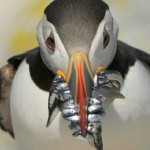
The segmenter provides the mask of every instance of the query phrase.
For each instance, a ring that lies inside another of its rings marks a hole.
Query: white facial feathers
[[[56,71],[60,69],[64,72],[65,72],[66,74],[68,65],[69,57],[66,50],[59,37],[58,33],[57,33],[55,28],[51,23],[47,21],[46,16],[44,16],[39,24],[37,28],[37,37],[38,41],[41,51],[41,55],[43,60],[45,64],[48,68],[49,69],[55,73],[56,73]],[[55,42],[55,51],[50,50],[45,43],[46,39],[51,35],[49,34],[53,34]]]
[[[117,23],[116,23],[111,14],[109,10],[107,10],[105,16],[103,20],[100,24],[98,28],[97,32],[93,40],[89,54],[89,58],[92,66],[92,70],[94,71],[101,65],[105,67],[103,68],[107,68],[109,66],[113,59],[116,52],[117,46],[118,27]],[[104,48],[103,46],[104,38],[104,34],[105,28],[110,38],[109,41],[108,45]]]
[[[112,61],[115,55],[117,47],[118,26],[113,18],[109,10],[107,10],[104,18],[101,23],[100,23],[95,36],[93,40],[90,44],[91,44],[90,51],[88,49],[82,50],[87,53],[90,61],[91,63],[93,74],[94,74],[97,69],[100,65],[104,66],[104,68],[107,68]],[[52,24],[47,20],[46,16],[44,16],[38,26],[37,31],[37,37],[41,51],[41,55],[43,60],[45,64],[49,69],[55,73],[58,71],[56,70],[61,70],[65,73],[67,73],[68,64],[69,60],[69,56],[67,51],[60,38],[53,24]],[[45,42],[46,40],[51,34],[53,35],[55,42],[55,51],[53,51],[48,47],[47,46]],[[104,48],[104,31],[106,31],[109,37],[108,42]],[[87,30],[87,34],[88,36],[88,32]],[[78,48],[77,51],[79,50]]]

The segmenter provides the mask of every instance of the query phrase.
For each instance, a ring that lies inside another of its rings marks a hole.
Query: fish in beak
[[[93,146],[98,149],[102,150],[103,145],[102,141],[101,130],[101,121],[102,117],[105,112],[103,106],[108,104],[112,102],[115,98],[125,98],[119,91],[122,82],[122,78],[121,74],[115,71],[107,70],[103,70],[103,66],[99,66],[94,75],[93,74],[88,56],[84,52],[78,51],[71,56],[69,62],[67,74],[65,74],[60,70],[57,71],[57,75],[54,80],[51,87],[50,91],[49,104],[48,106],[49,110],[49,115],[47,123],[49,127],[52,114],[55,108],[58,107],[62,113],[62,116],[67,120],[71,122],[70,128],[76,130],[73,134],[74,137],[78,137],[82,139],[86,139]]]
[[[94,83],[93,79],[93,75],[88,57],[84,52],[75,52],[77,53],[73,54],[70,58],[68,70],[67,76],[67,80],[68,86],[71,92],[72,97],[75,105],[78,110],[79,121],[79,125],[81,129],[81,133],[84,138],[86,136],[87,126],[87,109],[89,102],[89,100],[92,94],[92,88]]]

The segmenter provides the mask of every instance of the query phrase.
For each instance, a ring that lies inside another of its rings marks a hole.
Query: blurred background
[[[50,0],[38,0],[34,1],[28,0],[16,0],[10,1],[4,0],[0,0],[0,67],[4,65],[9,57],[35,47],[38,45],[36,39],[36,27],[42,16],[44,8],[50,3]],[[131,0],[133,1],[127,0],[104,0],[109,4],[111,12],[116,20],[119,24],[120,30],[118,38],[131,45],[144,50],[150,53],[150,5],[149,0]],[[11,138],[6,134],[0,130],[0,150],[14,150],[12,147],[13,142]]]

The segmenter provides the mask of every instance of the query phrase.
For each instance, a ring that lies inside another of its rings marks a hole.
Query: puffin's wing
[[[119,41],[118,42],[118,49],[120,52],[121,54],[122,52],[122,56],[126,57],[126,60],[128,57],[129,62],[133,61],[137,61],[135,60],[137,59],[142,62],[146,64],[150,67],[150,54],[147,53],[143,51],[133,47],[123,42]]]
[[[7,64],[7,65],[2,68],[1,67],[0,74],[0,125],[3,130],[8,131],[13,137],[13,132],[11,123],[10,112],[9,105],[10,101],[9,103],[10,90],[12,82],[14,76],[16,71],[13,65],[11,64]]]
[[[22,61],[23,60],[30,55],[35,51],[38,51],[38,48],[36,48],[23,54],[19,55],[13,57],[8,60],[8,64],[1,68],[0,71],[0,126],[4,131],[9,132],[14,138],[13,130],[11,122],[10,111],[10,91],[13,79],[17,70],[19,66]]]
[[[114,70],[118,71],[122,74],[123,78],[125,78],[128,72],[130,67],[133,66],[134,66],[135,62],[138,60],[144,64],[146,64],[150,69],[150,54],[147,53],[143,51],[133,47],[121,41],[118,41],[117,47],[117,51],[115,56],[112,62],[108,68],[110,70]]]

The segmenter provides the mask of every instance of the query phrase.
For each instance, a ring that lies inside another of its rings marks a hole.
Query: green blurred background
[[[44,8],[50,3],[50,0],[38,0],[34,1],[28,0],[15,0],[11,1],[5,0],[0,0],[0,67],[4,65],[9,57],[15,54],[20,53],[37,46],[36,36],[35,35],[36,31],[36,27],[42,16]],[[150,5],[149,0],[105,0],[109,5],[112,13],[116,20],[119,24],[120,30],[119,35],[119,39],[120,39],[134,46],[144,50],[150,53],[150,9]],[[14,143],[10,137],[5,133],[0,131],[0,150],[14,150],[12,147]],[[110,148],[107,150],[112,150],[115,148]]]

